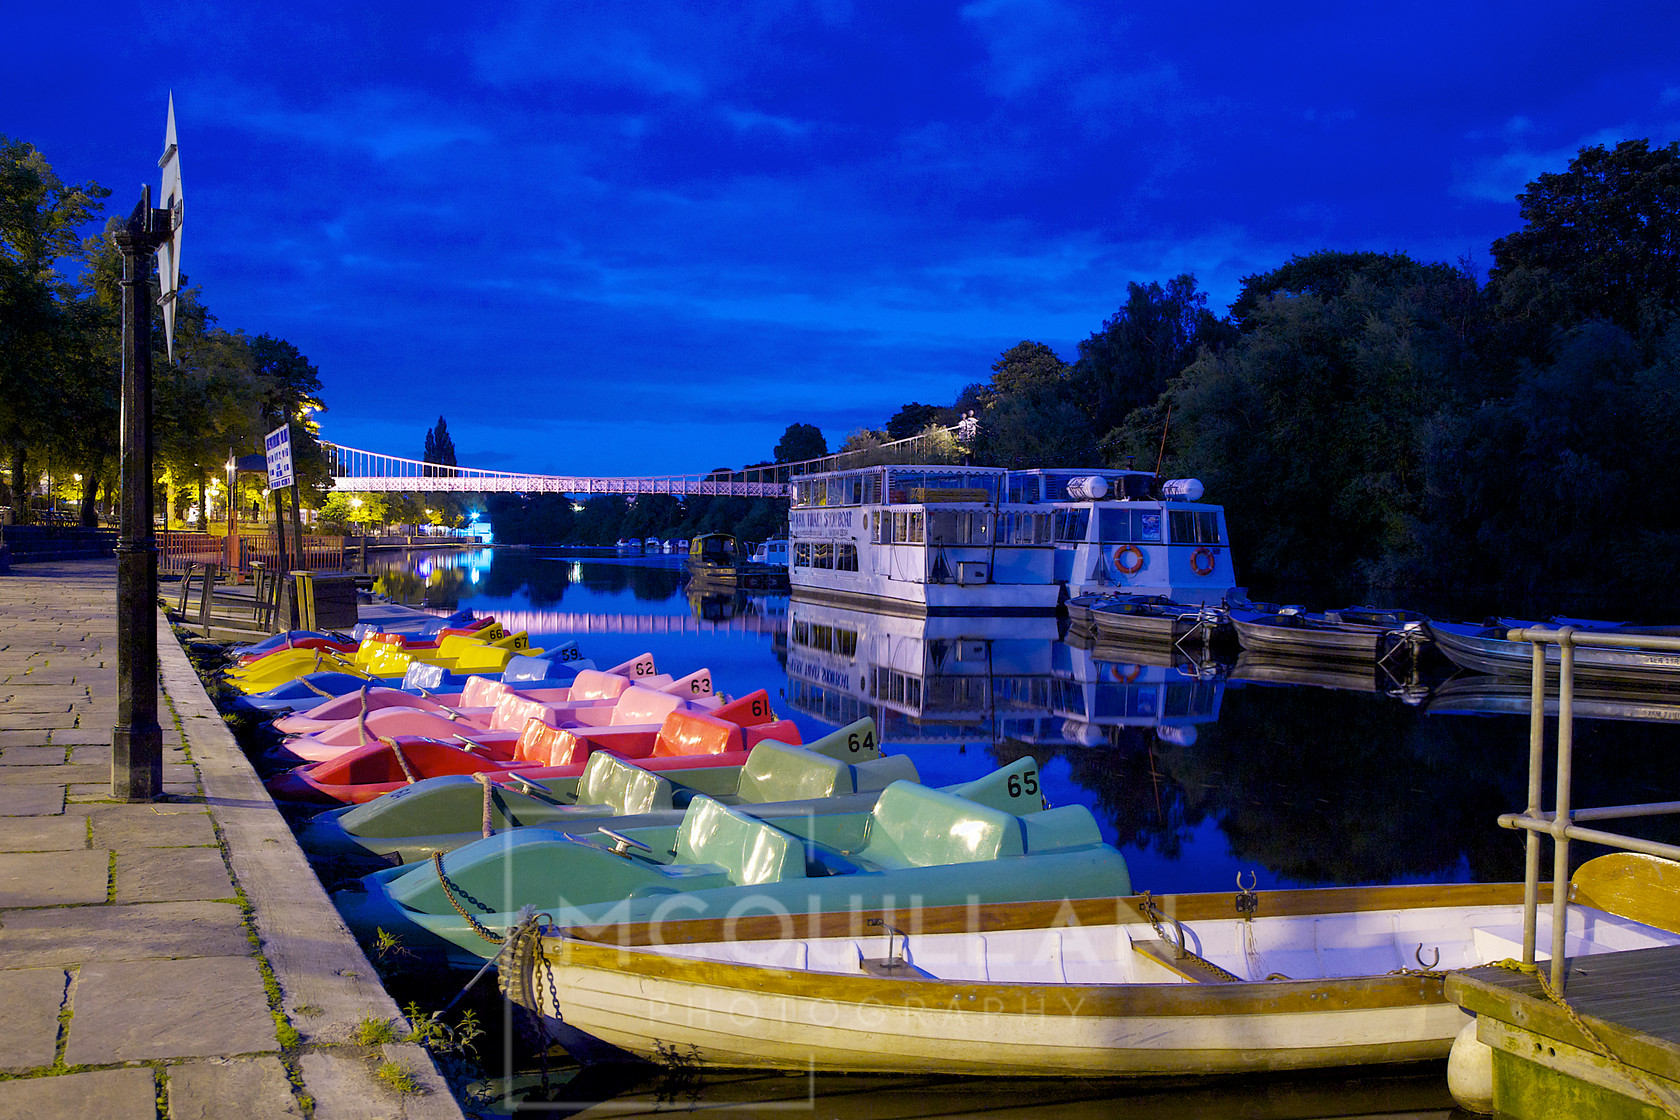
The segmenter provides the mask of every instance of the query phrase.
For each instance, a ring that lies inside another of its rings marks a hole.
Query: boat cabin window
[[[857,545],[841,543],[836,546],[835,561],[836,570],[855,572],[859,570],[859,559]]]
[[[1012,475],[1009,480],[1008,489],[1008,501],[1012,503],[1037,503],[1040,499],[1040,478],[1035,475],[1020,476]]]
[[[990,516],[984,511],[958,510],[928,510],[926,517],[927,541],[939,545],[976,545],[985,546],[989,544]]]
[[[828,542],[815,542],[812,547],[812,567],[820,569],[833,569],[833,544]]]
[[[1157,510],[1134,510],[1107,507],[1098,509],[1098,540],[1104,543],[1159,543],[1161,539],[1161,512]]]
[[[1171,538],[1174,543],[1221,544],[1218,513],[1211,511],[1169,510]]]
[[[924,540],[924,514],[919,511],[914,512],[897,512],[887,515],[883,522],[883,532],[890,531],[890,537],[886,543],[909,544],[921,544]]]
[[[793,552],[793,566],[800,567],[811,567],[812,549],[810,542],[801,542],[794,545]]]
[[[795,645],[822,652],[837,653],[848,657],[855,656],[859,634],[853,630],[795,620],[790,627],[790,641]]]
[[[999,514],[997,521],[997,545],[1018,545],[1049,544],[1051,539],[1052,519],[1050,513],[1013,512],[1005,511]]]
[[[892,504],[909,503],[986,502],[995,501],[999,480],[996,474],[955,470],[932,470],[892,469],[889,474],[888,499]]]
[[[1087,506],[1070,509],[1057,508],[1054,513],[1054,525],[1055,539],[1059,542],[1082,542],[1086,540],[1090,517],[1090,510]]]
[[[874,666],[873,671],[871,698],[902,704],[914,709],[919,709],[922,701],[922,682],[920,678],[910,676],[886,666]]]

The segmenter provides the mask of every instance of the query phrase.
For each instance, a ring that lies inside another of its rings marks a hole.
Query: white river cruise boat
[[[1005,502],[1009,472],[1001,468],[931,465],[884,465],[811,474],[793,480],[790,511],[791,593],[796,598],[916,616],[948,614],[1051,614],[1057,607],[1061,588],[1054,582],[1050,506]]]
[[[1007,501],[1045,505],[1053,509],[1054,577],[1068,598],[1100,593],[1163,597],[1187,606],[1214,605],[1243,594],[1236,585],[1222,507],[1199,502],[1204,487],[1195,479],[1175,479],[1158,485],[1154,473],[1121,469],[1036,469],[1009,471]]]
[[[1062,599],[1095,593],[1161,596],[1186,605],[1213,604],[1238,596],[1222,507],[1201,503],[1202,484],[1190,478],[1160,484],[1150,472],[1112,469],[1008,469],[927,465],[880,465],[812,474],[793,480],[790,515],[791,589],[795,598],[911,615],[969,614],[994,615],[1051,613]]]

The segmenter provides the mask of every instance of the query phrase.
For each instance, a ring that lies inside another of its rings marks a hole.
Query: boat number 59
[[[1021,776],[1010,775],[1008,779],[1008,791],[1011,797],[1018,797],[1024,794],[1031,795],[1038,793],[1038,784],[1035,770],[1026,770]]]

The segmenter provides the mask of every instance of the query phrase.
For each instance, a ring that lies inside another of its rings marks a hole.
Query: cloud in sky
[[[1672,58],[1680,14],[1671,4],[1389,5],[1126,7],[1074,0],[986,0],[938,5],[750,0],[735,4],[510,1],[474,9],[428,2],[377,10],[309,0],[281,7],[206,0],[142,12],[100,0],[87,7],[21,9],[13,33],[31,44],[0,77],[9,113],[0,131],[36,143],[65,177],[115,186],[111,210],[127,210],[134,183],[154,177],[165,95],[175,90],[191,213],[184,269],[222,325],[287,337],[322,369],[330,438],[411,456],[441,411],[463,456],[562,472],[664,473],[763,459],[789,422],[816,422],[835,443],[857,425],[879,426],[906,401],[947,402],[1015,341],[1042,340],[1066,357],[1122,303],[1127,285],[1192,272],[1221,311],[1247,276],[1319,248],[1401,250],[1425,260],[1478,256],[1517,223],[1514,195],[1539,172],[1562,169],[1582,144],[1680,138],[1680,75]]]

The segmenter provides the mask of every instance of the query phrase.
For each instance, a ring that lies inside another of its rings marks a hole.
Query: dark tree
[[[434,429],[428,430],[425,436],[423,462],[445,466],[453,466],[457,465],[455,448],[444,418],[440,416]],[[443,473],[428,469],[427,475]]]
[[[1652,150],[1647,140],[1625,140],[1608,150],[1602,146],[1583,148],[1563,173],[1543,173],[1518,196],[1525,227],[1493,243],[1495,263],[1489,275],[1504,315],[1547,334],[1593,317],[1608,319],[1634,335],[1640,334],[1642,305],[1672,312],[1680,307],[1680,141]]]
[[[829,452],[826,440],[819,428],[811,424],[797,423],[788,426],[774,450],[775,461],[779,463],[801,461],[826,456]]]
[[[1197,292],[1195,277],[1184,274],[1162,285],[1129,283],[1126,301],[1097,333],[1082,341],[1070,378],[1072,399],[1088,417],[1091,429],[1101,437],[1120,427],[1134,410],[1153,405],[1170,381],[1195,359],[1201,346],[1221,346],[1233,331],[1207,311],[1205,293]]]
[[[910,438],[918,434],[932,424],[941,422],[948,413],[948,409],[937,406],[912,402],[903,406],[886,422],[886,433],[890,439],[897,440]]]

